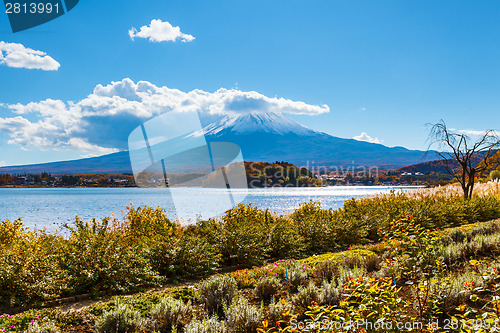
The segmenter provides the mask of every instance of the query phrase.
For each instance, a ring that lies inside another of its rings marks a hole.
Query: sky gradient
[[[46,59],[47,70],[9,67],[8,63],[0,61],[0,165],[14,165],[72,159],[112,151],[91,148],[79,150],[82,145],[54,142],[58,128],[49,141],[32,133],[22,134],[12,129],[14,117],[19,130],[36,132],[31,125],[49,116],[40,114],[39,102],[48,100],[61,101],[65,116],[66,126],[78,126],[80,120],[89,122],[88,109],[91,101],[93,110],[106,98],[127,99],[141,80],[167,100],[179,89],[181,95],[170,107],[186,101],[194,101],[207,108],[220,102],[253,96],[265,102],[265,109],[282,111],[283,106],[297,106],[288,116],[304,125],[339,137],[377,140],[385,145],[425,150],[428,131],[424,125],[444,119],[451,128],[477,131],[500,128],[500,1],[388,1],[216,1],[97,1],[81,0],[79,5],[65,15],[44,25],[13,35],[6,14],[0,12],[0,41],[8,45],[18,43],[32,50],[43,52],[58,64]],[[169,23],[172,28],[179,27],[179,31],[168,30],[162,34],[155,29],[153,20]],[[130,130],[126,126],[122,128],[118,117],[114,119],[116,131]],[[186,93],[202,90],[197,96],[208,94],[204,100]],[[141,114],[143,120],[162,112],[158,109],[150,114]],[[77,134],[88,145],[87,132]],[[65,128],[65,134],[74,135],[75,131]],[[55,124],[54,116],[49,114],[51,126]],[[140,96],[141,102],[153,96]]]

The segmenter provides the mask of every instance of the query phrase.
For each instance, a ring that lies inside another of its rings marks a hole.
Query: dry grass
[[[460,185],[458,183],[454,184],[450,184],[445,186],[439,186],[431,188],[424,188],[413,191],[404,192],[410,198],[415,199],[419,199],[431,196],[439,198],[447,198],[459,197],[463,196],[463,192]],[[493,196],[500,195],[500,181],[496,180],[483,183],[477,183],[476,182],[473,195],[483,197],[493,195]]]

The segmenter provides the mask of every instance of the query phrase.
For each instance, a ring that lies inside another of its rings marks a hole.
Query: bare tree
[[[434,124],[430,124],[431,128],[429,139],[430,143],[429,148],[437,143],[439,150],[437,154],[443,159],[446,169],[461,185],[465,199],[471,198],[473,193],[475,180],[476,176],[490,167],[491,157],[495,154],[497,149],[500,148],[500,138],[493,129],[478,133],[480,138],[474,143],[466,133],[454,132],[446,127],[446,123],[442,120],[438,123]],[[459,167],[454,169],[452,165],[454,161],[458,162]]]

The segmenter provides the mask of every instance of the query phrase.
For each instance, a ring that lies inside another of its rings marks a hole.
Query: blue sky
[[[94,140],[99,133],[79,133],[77,142],[68,143],[69,129],[50,128],[62,120],[50,113],[51,120],[42,132],[34,126],[48,116],[41,113],[47,99],[63,103],[50,108],[65,110],[70,118],[75,111],[68,102],[86,104],[111,93],[126,99],[124,89],[138,89],[138,81],[147,81],[155,89],[169,88],[162,97],[167,98],[177,89],[184,93],[199,90],[212,94],[203,104],[217,103],[217,99],[241,95],[230,89],[256,93],[279,110],[279,98],[308,104],[307,111],[291,112],[288,116],[309,127],[340,137],[376,138],[385,145],[426,150],[427,124],[444,119],[450,127],[460,130],[486,130],[500,127],[500,1],[414,1],[410,0],[350,1],[186,1],[140,1],[120,0],[98,1],[81,0],[79,5],[66,15],[39,27],[13,34],[5,14],[0,13],[0,42],[21,44],[26,48],[44,52],[60,65],[56,70],[16,68],[0,64],[0,164],[9,165],[71,159],[112,151],[112,143],[104,148]],[[150,25],[152,20],[167,22],[195,40],[155,42],[136,36],[132,41],[128,30]],[[99,114],[105,121],[95,117],[99,123],[115,121],[114,129],[128,132],[127,117],[118,118]],[[102,86],[97,98],[94,88]],[[141,114],[143,120],[155,114]],[[223,87],[232,93],[219,92]]]

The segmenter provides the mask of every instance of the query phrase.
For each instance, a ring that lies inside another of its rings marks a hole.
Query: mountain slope
[[[209,125],[204,129],[207,141],[226,141],[238,144],[242,148],[244,159],[251,161],[266,161],[285,160],[295,164],[303,166],[308,163],[330,167],[340,167],[350,165],[377,166],[383,168],[399,167],[424,161],[424,151],[414,151],[401,147],[387,147],[380,144],[369,143],[350,139],[339,138],[317,131],[312,130],[295,122],[282,114],[248,114],[237,117],[227,117],[216,124]],[[433,153],[428,155],[433,158]]]
[[[408,172],[414,173],[419,172],[426,174],[435,173],[439,173],[448,174],[446,162],[442,159],[439,159],[431,161],[407,166],[400,168],[396,171],[401,173]],[[488,176],[490,171],[494,170],[500,166],[500,150],[493,153],[488,161],[489,167],[481,175],[485,177]],[[483,159],[485,154],[484,152],[474,154],[471,159],[471,164],[475,166],[483,163]],[[454,172],[459,172],[461,168],[460,164],[454,159],[450,159],[448,162],[448,168]]]
[[[395,168],[427,161],[433,159],[434,154],[429,154],[424,161],[424,151],[409,150],[402,147],[387,147],[382,145],[335,137],[328,134],[310,129],[294,121],[282,114],[270,113],[251,113],[238,116],[227,116],[214,123],[209,124],[200,131],[186,135],[183,140],[194,140],[197,136],[205,135],[207,142],[230,142],[240,145],[245,161],[286,161],[301,166],[321,166],[330,168],[338,168],[350,166],[357,166],[387,168]],[[33,165],[5,167],[0,168],[0,173],[35,173],[46,171],[54,174],[89,173],[132,173],[128,151],[98,157],[69,161]]]
[[[117,174],[132,173],[128,151],[125,151],[97,157],[80,159],[76,160],[37,164],[18,166],[10,166],[0,167],[0,173],[19,174],[49,172],[55,175],[60,174],[100,173],[111,174]]]

